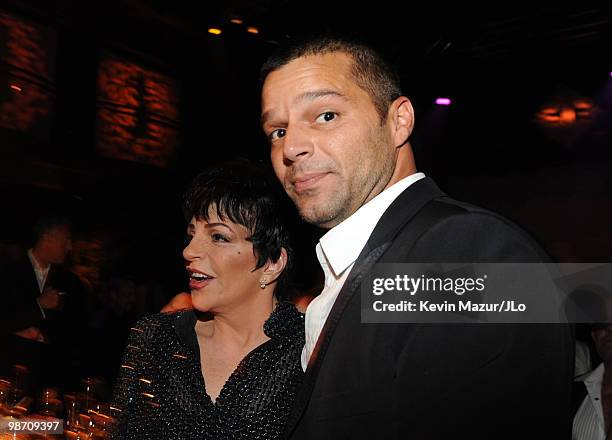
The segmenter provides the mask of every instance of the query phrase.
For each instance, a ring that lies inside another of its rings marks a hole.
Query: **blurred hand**
[[[44,342],[44,337],[42,333],[39,328],[35,327],[31,327],[15,332],[16,335],[23,338],[40,342]]]
[[[55,310],[60,308],[60,297],[57,290],[51,287],[46,287],[41,295],[37,298],[38,302],[43,309],[48,309]]]
[[[161,310],[161,312],[174,312],[179,310],[188,309],[192,309],[193,307],[190,294],[186,292],[181,292],[172,298]]]

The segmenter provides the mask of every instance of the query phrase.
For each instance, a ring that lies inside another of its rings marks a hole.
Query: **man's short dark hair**
[[[278,281],[275,293],[278,299],[285,299],[289,294],[288,272],[292,254],[288,226],[290,205],[284,192],[275,178],[271,168],[263,163],[255,162],[244,159],[235,159],[210,168],[196,177],[184,194],[183,212],[187,221],[194,219],[208,221],[212,211],[221,219],[228,219],[247,228],[250,233],[249,239],[253,244],[255,254],[257,258],[256,270],[261,267],[269,260],[275,262],[280,258],[282,247],[287,251],[287,264]]]
[[[365,44],[351,40],[327,36],[299,40],[289,43],[268,58],[261,68],[260,75],[262,83],[270,73],[281,68],[296,59],[307,56],[322,55],[339,52],[349,55],[353,61],[351,72],[357,85],[369,94],[382,122],[386,118],[389,105],[396,99],[402,95],[399,76],[395,69],[385,60],[381,54]]]
[[[65,216],[58,214],[47,214],[42,216],[37,220],[32,229],[32,235],[33,243],[36,244],[41,239],[43,235],[50,232],[59,227],[66,227],[71,228],[72,224],[69,218]]]

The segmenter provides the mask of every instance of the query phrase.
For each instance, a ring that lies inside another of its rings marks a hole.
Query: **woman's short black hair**
[[[287,265],[278,279],[275,294],[278,299],[286,299],[289,294],[288,270],[292,259],[292,253],[289,234],[290,202],[273,174],[271,167],[261,162],[255,162],[245,159],[235,159],[212,167],[199,174],[185,192],[183,200],[183,211],[187,222],[193,218],[208,221],[210,213],[214,211],[221,220],[228,220],[246,227],[250,233],[249,240],[252,241],[257,263],[256,269],[260,268],[269,260],[276,262],[280,257],[282,247],[287,251]]]

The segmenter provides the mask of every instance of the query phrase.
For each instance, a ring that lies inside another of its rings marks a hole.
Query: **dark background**
[[[419,169],[435,179],[451,196],[495,210],[521,224],[559,261],[608,261],[612,251],[609,229],[612,207],[611,140],[612,78],[611,15],[609,3],[580,2],[569,6],[490,4],[486,6],[454,1],[452,7],[435,2],[365,2],[316,2],[271,0],[190,2],[151,0],[116,0],[92,2],[27,0],[0,2],[0,11],[48,30],[54,42],[48,52],[54,68],[42,82],[53,102],[42,128],[23,130],[0,128],[0,259],[9,260],[26,245],[32,222],[44,210],[63,210],[72,216],[77,230],[72,265],[88,284],[94,304],[102,304],[111,279],[129,280],[144,287],[145,302],[134,315],[157,311],[164,301],[187,287],[181,259],[185,224],[180,211],[180,194],[199,170],[228,157],[243,156],[268,161],[268,148],[259,126],[259,65],[287,37],[329,31],[369,41],[399,67],[404,91],[416,108],[416,128],[412,139]],[[166,166],[153,166],[138,160],[124,160],[99,154],[97,81],[100,62],[108,53],[173,79],[177,87],[179,143]],[[297,278],[305,290],[315,277],[312,243],[318,232],[305,227],[297,246],[302,250]],[[6,47],[7,37],[0,32],[0,104],[8,99],[11,63]],[[536,114],[555,98],[558,110],[576,121],[546,128],[538,124]],[[436,106],[433,101],[441,95],[453,99],[450,107]],[[594,108],[585,114],[573,104],[586,99]],[[207,32],[213,25],[223,31],[218,37]],[[246,26],[257,26],[259,34],[247,33]],[[242,18],[243,24],[230,23],[231,18]]]

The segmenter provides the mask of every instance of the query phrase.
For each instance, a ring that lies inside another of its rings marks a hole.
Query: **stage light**
[[[216,28],[210,28],[209,27],[208,32],[214,35],[219,35],[223,32],[220,29]]]
[[[448,106],[451,105],[451,99],[449,98],[440,97],[435,100],[435,103],[438,105]]]
[[[16,91],[21,92],[22,90],[19,86],[15,85],[10,85],[10,88]]]
[[[241,25],[244,23],[242,19],[238,18],[233,18],[229,21],[234,24]]]
[[[259,32],[258,28],[254,27],[248,27],[247,30],[247,32],[254,34],[258,34]]]

